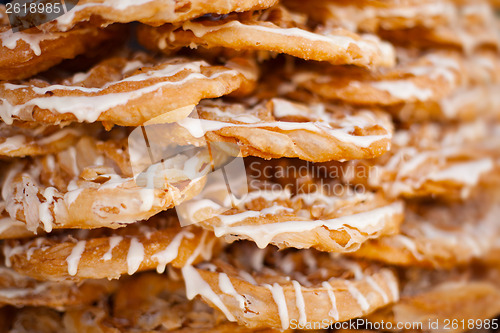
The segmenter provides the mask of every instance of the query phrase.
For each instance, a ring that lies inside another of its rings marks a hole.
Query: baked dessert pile
[[[54,20],[21,32],[12,32],[5,6],[0,7],[0,248],[0,326],[7,332],[267,332],[346,328],[335,324],[359,320],[368,331],[431,331],[448,327],[453,332],[495,327],[494,317],[500,315],[500,32],[494,1],[450,0],[213,0],[144,0],[140,1],[80,0],[74,8]]]

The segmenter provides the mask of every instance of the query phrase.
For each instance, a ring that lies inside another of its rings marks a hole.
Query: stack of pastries
[[[351,322],[368,331],[433,331],[445,329],[455,332],[499,327],[500,305],[500,22],[495,13],[495,1],[449,0],[213,0],[146,0],[140,1],[80,0],[76,6],[57,19],[20,32],[12,32],[5,7],[0,7],[0,248],[0,326],[4,332],[270,332],[305,330],[345,330]],[[231,164],[239,177],[228,177]]]

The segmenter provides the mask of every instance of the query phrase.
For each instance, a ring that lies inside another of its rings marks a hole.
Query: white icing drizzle
[[[311,251],[307,250],[303,250],[303,254],[302,256],[305,263],[310,271],[314,271],[317,269],[318,265],[317,260],[315,256]]]
[[[465,236],[464,239],[464,241],[471,250],[471,251],[475,257],[480,257],[483,253],[483,251],[481,247],[481,240],[479,239],[474,238],[471,236]]]
[[[81,132],[74,129],[68,128],[63,128],[65,129],[60,129],[54,133],[48,136],[46,136],[36,139],[35,143],[40,146],[45,145],[47,145],[62,139],[68,136],[74,136],[81,135]]]
[[[299,282],[293,280],[292,283],[294,287],[296,299],[296,304],[299,314],[299,323],[303,328],[307,323],[307,317],[305,309],[305,303],[302,291],[302,288]]]
[[[247,203],[252,202],[253,200],[261,198],[267,201],[271,202],[277,200],[286,200],[291,198],[291,191],[287,188],[278,190],[274,189],[260,189],[247,193],[244,199],[241,203],[242,206]]]
[[[394,239],[401,244],[408,250],[409,250],[412,255],[418,260],[422,260],[423,259],[423,255],[418,251],[416,244],[412,239],[405,235],[401,234],[399,235],[395,235],[393,239]]]
[[[52,155],[47,155],[45,159],[46,164],[49,170],[52,172],[55,170],[55,159],[54,155],[50,154]]]
[[[278,98],[272,98],[273,106],[273,115],[278,118],[283,118],[289,116],[297,116],[302,117],[308,114],[308,110],[306,106],[301,107],[298,105],[284,99]],[[317,113],[322,113],[321,111]]]
[[[156,173],[157,168],[158,170],[159,164],[158,163],[151,165],[148,169],[146,173],[146,188],[142,189],[139,194],[142,202],[140,209],[142,211],[149,211],[153,207],[155,196],[155,187],[154,180]]]
[[[103,9],[115,12],[127,16],[126,11],[132,8],[152,2],[152,0],[104,0],[100,2],[91,2],[83,4],[78,4],[69,11],[65,11],[64,15],[58,17],[56,21],[58,29],[61,31],[65,31],[74,26],[75,22],[74,22],[76,14],[86,10],[92,13],[98,12]],[[164,3],[161,11],[155,15],[159,21],[170,22],[176,18],[175,6],[170,6],[166,3]],[[87,20],[90,19],[83,14],[83,20]],[[140,16],[137,16],[138,21]],[[135,13],[136,16],[139,13]]]
[[[107,261],[111,260],[112,258],[112,252],[115,247],[119,245],[119,244],[123,239],[123,237],[121,236],[111,236],[109,240],[109,248],[107,252],[103,255],[102,260]]]
[[[420,151],[414,147],[404,146],[398,149],[389,160],[382,168],[383,172],[370,174],[369,182],[374,186],[378,186],[383,188],[394,196],[420,188],[427,181],[433,181],[437,182],[452,181],[461,184],[463,188],[462,194],[464,198],[468,196],[468,192],[472,186],[477,185],[482,175],[492,170],[494,166],[494,161],[490,158],[486,158],[466,161],[462,162],[453,162],[454,157],[463,155],[462,145],[468,142],[482,139],[485,134],[479,134],[481,131],[476,124],[466,126],[462,126],[452,133],[446,135],[443,141],[444,147],[439,150],[426,150]],[[395,180],[390,183],[384,183],[380,177],[385,171],[392,172],[396,175]],[[435,164],[431,170],[426,171],[426,174],[416,178],[414,174],[418,175],[420,166],[430,163]],[[397,137],[403,141],[405,137],[409,138],[412,134],[406,131],[400,131]],[[431,128],[428,130],[436,131],[436,136],[440,128]],[[423,149],[428,149],[424,144]]]
[[[389,301],[388,295],[387,294],[375,280],[370,276],[366,276],[366,280],[375,291],[381,295],[384,302],[384,303],[388,303]]]
[[[295,202],[300,200],[304,202],[308,206],[320,206],[330,208],[335,206],[338,202],[340,202],[346,199],[341,196],[333,196],[325,194],[319,191],[314,192],[306,193],[301,193],[294,196],[291,200]],[[355,193],[348,192],[351,200],[358,201],[363,201],[373,199],[374,195],[375,194],[371,192]]]
[[[200,269],[207,270],[211,272],[216,272],[218,268],[217,267],[217,266],[211,263],[207,262],[204,262],[198,265],[198,266]]]
[[[387,270],[382,270],[382,273],[385,277],[385,281],[387,282],[392,295],[392,301],[397,301],[399,298],[399,288],[396,280],[391,272]]]
[[[286,300],[283,288],[277,283],[274,283],[272,286],[268,284],[263,285],[270,290],[273,298],[277,306],[282,328],[284,330],[288,329],[290,323],[289,319],[289,315],[287,307]]]
[[[85,72],[87,73],[82,72],[74,74],[70,81],[71,81],[72,84],[75,84],[80,83],[86,80],[91,74],[90,70],[89,72]]]
[[[251,274],[243,270],[242,269],[239,273],[240,277],[241,277],[246,281],[254,285],[255,285],[259,284],[257,282]]]
[[[165,271],[166,265],[172,261],[177,258],[180,246],[184,238],[192,239],[194,236],[193,234],[187,231],[183,230],[174,237],[169,244],[164,250],[153,255],[151,259],[155,259],[158,261],[157,268],[157,272],[161,274]]]
[[[50,282],[38,282],[34,287],[28,288],[16,288],[0,289],[0,297],[2,297],[10,299],[21,297],[25,297],[29,295],[37,295],[47,290],[51,284]]]
[[[427,101],[433,94],[432,90],[425,88],[420,88],[416,86],[413,82],[404,80],[396,80],[392,81],[383,81],[370,83],[374,88],[385,91],[389,93],[394,96],[403,100],[407,100],[415,98],[419,101]]]
[[[250,264],[253,270],[257,271],[258,272],[262,270],[264,266],[264,259],[267,252],[266,249],[255,249],[252,253],[249,259]]]
[[[329,312],[329,316],[333,318],[337,321],[339,320],[339,314],[337,306],[335,294],[332,287],[329,282],[324,281],[321,286],[326,289],[329,298],[331,302],[331,309]]]
[[[303,286],[308,288],[312,286],[312,284],[308,279],[306,275],[300,272],[296,271],[294,274],[295,279]]]
[[[0,98],[0,117],[8,124],[12,124],[12,116],[16,115],[25,108],[31,108],[38,107],[42,109],[46,109],[56,113],[65,114],[69,113],[74,115],[79,122],[95,122],[103,112],[115,107],[125,104],[129,101],[140,97],[146,94],[158,91],[164,87],[169,86],[181,85],[194,79],[214,79],[222,75],[240,75],[236,70],[227,70],[207,76],[201,74],[201,67],[206,62],[199,61],[185,64],[176,64],[166,65],[164,68],[151,72],[136,74],[119,81],[111,82],[99,88],[89,88],[77,86],[51,85],[44,88],[30,87],[36,93],[42,95],[49,91],[60,90],[75,91],[96,94],[93,96],[64,96],[38,97],[30,100],[23,104],[13,105],[5,98]],[[184,70],[192,71],[184,78],[177,81],[164,81],[149,85],[132,91],[97,95],[107,90],[112,90],[113,86],[126,82],[140,81],[152,78],[167,77],[173,76]],[[29,86],[17,85],[11,85],[10,89],[25,89]]]
[[[240,28],[261,31],[265,33],[295,38],[303,38],[313,42],[321,42],[326,43],[337,49],[346,50],[353,44],[356,45],[364,50],[365,58],[368,59],[371,53],[376,54],[380,54],[386,57],[394,58],[394,50],[390,44],[382,42],[374,36],[367,36],[364,39],[356,40],[351,37],[333,34],[326,30],[321,33],[316,33],[298,28],[281,28],[271,23],[265,22],[262,24],[244,24],[238,21],[234,20],[218,26],[206,26],[201,23],[192,22],[192,21],[185,22],[181,27],[185,30],[191,30],[196,37],[200,38],[207,34],[223,29],[236,29]]]
[[[481,256],[485,251],[484,246],[488,247],[488,241],[483,237],[491,232],[487,225],[489,217],[474,225],[466,223],[457,231],[444,230],[429,222],[425,221],[420,221],[410,230],[418,230],[426,239],[438,241],[439,243],[448,244],[455,248],[459,246],[467,246],[473,255],[477,257]]]
[[[235,298],[237,301],[241,310],[245,309],[245,298],[236,291],[229,277],[224,273],[219,273],[219,287],[222,292]]]
[[[212,290],[209,284],[205,281],[194,267],[187,265],[182,268],[182,273],[185,283],[186,291],[186,295],[188,299],[192,300],[196,295],[200,295],[205,298],[216,306],[220,310],[225,314],[227,319],[232,322],[236,321],[235,317],[232,314],[227,308],[216,293]]]
[[[67,257],[66,261],[68,266],[68,274],[71,276],[75,276],[77,273],[79,263],[82,255],[85,249],[86,241],[82,240],[77,242],[75,246],[73,248],[71,254]]]
[[[244,212],[230,215],[217,215],[218,219],[222,222],[223,225],[232,225],[242,221],[249,218],[255,218],[264,216],[269,215],[274,215],[282,211],[293,211],[289,208],[275,205],[277,206],[268,207],[260,211],[253,211],[249,210]]]
[[[11,267],[11,263],[10,258],[15,255],[20,254],[24,252],[24,247],[20,246],[17,246],[11,247],[7,245],[4,245],[3,250],[4,255],[5,259],[5,266],[7,267]]]
[[[22,222],[15,220],[9,217],[4,217],[6,218],[0,218],[0,235],[7,231],[11,228],[14,227],[18,227],[25,228],[26,226],[26,224]]]
[[[64,194],[64,200],[67,204],[69,208],[76,200],[79,196],[84,190],[82,187],[81,189],[77,189],[69,191],[68,192]]]
[[[212,200],[208,199],[200,198],[202,199],[194,199],[183,203],[183,206],[187,208],[182,210],[182,217],[186,218],[189,223],[199,222],[200,220],[197,215],[202,211],[210,208],[213,212],[217,213],[221,211],[222,206]],[[207,218],[203,218],[204,221]],[[180,213],[178,210],[178,214]]]
[[[208,235],[208,231],[207,230],[203,230],[202,236],[200,240],[200,241],[190,257],[187,260],[185,264],[187,266],[191,265],[202,252],[203,248],[205,244],[207,235]],[[208,254],[203,254],[206,255]]]
[[[99,186],[98,191],[99,191],[107,189],[112,189],[117,188],[121,186],[126,182],[133,180],[133,178],[123,178],[119,175],[115,174],[102,174],[101,177],[105,178],[109,178],[105,183]],[[74,189],[75,189],[79,188],[75,181],[74,185],[75,185]]]
[[[94,161],[93,165],[96,166],[103,166],[104,164],[104,157],[102,156],[97,156],[95,160]]]
[[[381,27],[388,30],[392,28],[391,19],[400,18],[405,20],[397,20],[398,24],[404,23],[406,28],[410,28],[415,27],[418,21],[412,19],[421,16],[428,19],[421,22],[426,26],[433,22],[433,18],[438,15],[446,17],[449,21],[457,13],[454,5],[450,3],[434,3],[414,4],[406,6],[405,5],[393,7],[390,4],[389,7],[381,7],[365,5],[361,7],[354,5],[343,5],[328,2],[326,8],[331,18],[346,28],[352,31],[358,30],[359,25],[367,21],[369,22],[379,18]]]
[[[298,233],[312,230],[319,227],[324,227],[330,230],[344,230],[348,228],[354,228],[360,231],[369,233],[380,229],[382,223],[395,214],[401,214],[403,210],[402,203],[397,202],[392,204],[366,212],[336,218],[328,220],[288,221],[258,225],[243,225],[239,226],[227,225],[215,226],[214,231],[217,237],[230,234],[244,235],[255,241],[259,248],[265,248],[277,235],[285,233]],[[232,218],[231,222],[237,222]]]
[[[31,246],[26,252],[26,256],[28,261],[32,259],[31,258],[33,254],[36,250],[40,249],[42,242],[43,244],[44,239],[42,238],[37,238],[34,243],[35,243],[35,246]]]
[[[4,180],[1,192],[3,200],[7,200],[12,187],[12,182],[13,180],[18,174],[21,170],[23,166],[22,164],[17,164],[12,168],[7,171],[7,172],[4,176]]]
[[[0,34],[0,38],[2,45],[7,48],[12,50],[16,48],[19,41],[25,42],[31,49],[36,56],[41,56],[41,51],[40,42],[47,40],[52,40],[60,38],[63,34],[51,33],[34,33],[18,32],[14,32],[10,29]],[[78,38],[77,36],[73,38]]]
[[[364,312],[368,310],[370,306],[367,299],[365,297],[355,286],[352,282],[346,280],[345,283],[347,287],[349,292],[356,300],[356,301]]]
[[[35,287],[40,289],[39,291],[36,291],[24,288],[18,288],[0,289],[0,297],[3,297],[9,299],[21,297],[24,297],[30,294],[37,294],[42,291],[44,291],[39,288],[43,285],[38,285],[40,286]]]
[[[448,168],[435,172],[429,175],[429,179],[436,181],[453,180],[467,185],[472,186],[477,184],[481,175],[492,170],[494,166],[493,159],[487,158],[483,159],[469,162],[457,163],[453,165]]]
[[[248,123],[236,124],[234,123],[205,119],[184,118],[176,123],[184,128],[193,136],[197,138],[204,136],[207,132],[220,130],[227,127],[236,128],[261,128],[266,127],[273,128],[277,128],[284,131],[305,130],[316,133],[325,134],[330,136],[342,142],[354,144],[359,147],[368,148],[375,142],[386,139],[389,139],[393,136],[389,133],[382,135],[369,135],[361,136],[350,134],[356,126],[363,127],[362,118],[353,116],[340,123],[343,128],[334,128],[327,122],[319,118],[315,121],[303,122],[286,122],[282,121],[264,122],[257,118]],[[229,113],[225,116],[231,117],[235,116]]]
[[[57,190],[53,187],[47,187],[45,190],[43,195],[45,199],[45,202],[41,203],[38,208],[39,212],[39,218],[44,226],[44,230],[49,233],[52,231],[54,219],[50,210],[50,206],[54,201],[54,195]]]
[[[139,69],[144,66],[144,63],[142,61],[138,60],[131,60],[133,61],[129,61],[124,67],[123,66],[122,73],[128,73],[136,70]],[[205,64],[204,61],[203,64]]]
[[[295,263],[292,257],[290,256],[285,256],[283,257],[282,257],[277,265],[281,271],[287,275],[291,275],[294,272],[295,268]]]
[[[474,105],[481,102],[481,109],[484,105],[483,103],[488,101],[492,97],[486,92],[484,87],[480,86],[472,87],[466,86],[468,87],[463,87],[457,90],[455,93],[440,100],[440,109],[448,119],[456,119],[457,115],[462,111],[464,107]],[[498,91],[498,85],[491,85],[496,88],[496,91]]]
[[[214,246],[216,241],[216,238],[213,238],[207,242],[206,243],[203,247],[203,252],[201,253],[202,257],[204,260],[208,260],[212,258]]]
[[[140,265],[144,259],[144,248],[143,243],[139,242],[137,238],[133,237],[132,239],[131,237],[130,245],[127,256],[127,262],[128,274],[131,275],[133,274],[139,269]]]
[[[357,262],[351,261],[346,261],[348,260],[344,261],[343,262],[344,267],[345,266],[352,271],[354,275],[354,279],[359,281],[360,280],[364,278],[365,276],[361,267]]]
[[[447,57],[441,54],[434,53],[430,53],[423,56],[423,58],[431,62],[431,65],[414,66],[409,69],[409,73],[419,76],[428,75],[431,79],[436,79],[439,77],[443,77],[451,86],[456,86],[458,77],[457,74],[461,69],[460,64],[452,57]]]
[[[14,135],[16,136],[7,137],[3,143],[0,143],[0,152],[2,152],[9,153],[17,150],[23,146],[26,142],[26,137],[23,135]]]

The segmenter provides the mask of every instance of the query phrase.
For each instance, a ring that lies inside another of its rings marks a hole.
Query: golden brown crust
[[[239,71],[222,66],[212,66],[203,61],[195,61],[184,58],[154,59],[144,54],[137,54],[127,57],[118,57],[105,60],[95,66],[85,74],[79,73],[68,78],[54,82],[36,80],[15,84],[5,82],[0,84],[1,103],[0,116],[6,123],[11,123],[15,119],[50,124],[73,121],[86,122],[104,121],[110,124],[137,126],[155,117],[176,109],[198,103],[201,99],[217,97],[236,91],[247,92],[256,78],[255,68],[248,62],[239,62],[241,68],[248,72],[254,73],[252,77],[246,76]]]
[[[37,281],[29,277],[19,274],[13,270],[5,267],[0,267],[0,304],[3,306],[9,305],[19,307],[33,306],[40,307],[49,307],[61,310],[77,307],[95,302],[105,297],[116,289],[117,284],[106,280],[87,280],[80,284],[76,284],[71,282],[61,282],[57,283],[44,281],[44,282]]]
[[[153,332],[200,333],[205,332],[216,333],[229,333],[233,332],[240,333],[277,333],[279,330],[267,329],[259,330],[251,329],[231,323],[224,319],[218,311],[212,309],[199,300],[187,300],[181,280],[177,280],[170,276],[145,273],[123,281],[113,300],[111,308],[101,306],[87,307],[80,309],[68,311],[64,314],[64,325],[73,332],[87,332],[97,328],[106,332]]]
[[[175,124],[162,125],[168,129],[164,135],[171,141],[180,143],[191,142],[202,134],[206,134],[206,139],[210,142],[225,142],[237,144],[243,156],[254,156],[266,158],[296,157],[306,161],[318,162],[334,160],[347,160],[376,157],[383,154],[390,148],[393,126],[389,117],[381,112],[365,110],[354,110],[321,103],[301,103],[279,98],[275,98],[253,105],[215,101],[207,101],[200,104],[196,109],[199,119],[184,119]]]
[[[36,233],[27,229],[25,223],[11,218],[6,210],[5,203],[4,201],[0,200],[0,239],[19,239],[35,237]],[[43,230],[37,230],[38,233],[43,233]]]
[[[0,121],[0,157],[21,157],[43,155],[54,153],[65,149],[77,143],[79,138],[84,135],[93,135],[99,131],[100,126],[68,126],[66,127],[38,125],[33,123],[17,123],[13,125],[8,125]]]
[[[410,331],[427,332],[429,319],[465,321],[490,318],[500,314],[499,206],[500,190],[500,69],[498,21],[487,0],[82,0],[65,0],[66,5],[76,2],[76,7],[55,20],[15,35],[10,32],[4,7],[0,5],[0,252],[0,330],[16,333],[133,333],[146,332],[203,333],[278,333],[303,328],[316,333],[336,330],[336,323],[358,323],[357,318],[393,324],[422,323],[424,328]],[[135,40],[121,31],[126,27],[138,28]],[[137,41],[155,54],[136,51]]]
[[[396,67],[377,71],[370,71],[352,68],[315,68],[311,66],[312,71],[300,70],[292,78],[293,82],[326,98],[336,101],[340,101],[350,104],[366,106],[371,105],[389,106],[404,103],[424,102],[428,100],[437,100],[446,96],[458,86],[467,80],[465,58],[457,52],[447,51],[433,51],[415,56],[410,52],[406,55],[403,51],[399,51],[400,61]]]
[[[182,267],[187,264],[210,258],[216,244],[214,234],[197,228],[180,228],[176,220],[165,221],[160,217],[155,217],[150,221],[136,224],[112,233],[98,230],[79,237],[78,233],[62,233],[61,235],[43,236],[27,241],[10,241],[6,243],[4,250],[6,258],[6,263],[19,273],[41,280],[57,281],[68,280],[78,281],[88,279],[115,279],[127,273],[131,275],[139,271],[150,270],[156,268],[159,272],[163,272],[167,264],[176,267]]]
[[[168,25],[157,28],[149,27],[145,25],[139,27],[138,40],[152,50],[161,51],[168,54],[180,47],[197,47],[214,48],[221,47],[239,50],[265,51],[288,54],[300,58],[308,60],[325,61],[337,65],[351,64],[364,67],[386,67],[394,65],[394,51],[390,45],[379,40],[375,36],[365,37],[361,36],[342,28],[325,28],[311,29],[303,23],[306,19],[297,20],[301,15],[297,13],[289,13],[284,7],[276,6],[262,13],[258,13],[252,16],[247,13],[230,15],[220,18],[213,18],[201,19],[191,22],[185,22],[180,25]]]
[[[395,0],[375,1],[358,0],[354,1],[337,0],[333,1],[314,0],[306,2],[298,0],[286,0],[282,3],[287,7],[299,12],[306,13],[315,20],[324,24],[339,25],[355,31],[368,32],[375,33],[381,29],[388,30],[396,30],[407,29],[410,27],[423,27],[431,29],[441,25],[450,23],[456,16],[456,11],[453,1],[443,0],[432,1],[430,0],[413,0],[399,1]]]
[[[364,193],[356,193],[352,189],[345,187],[342,195],[324,193],[330,184],[322,184],[318,182],[318,191],[290,193],[289,188],[278,189],[278,184],[267,183],[270,190],[264,188],[254,188],[234,206],[226,208],[220,205],[231,200],[228,196],[219,196],[215,199],[205,194],[186,203],[183,209],[204,228],[214,231],[217,236],[231,242],[242,239],[252,240],[262,249],[271,244],[283,249],[291,247],[301,249],[313,248],[329,252],[351,252],[357,250],[367,240],[387,235],[397,234],[404,215],[402,202],[390,202],[379,194],[370,192]],[[340,192],[338,185],[335,189]]]
[[[178,156],[170,169],[176,175],[166,180],[167,174],[145,173],[136,181],[131,169],[126,138],[127,130],[120,128],[109,134],[116,138],[101,141],[91,137],[82,137],[76,145],[58,153],[34,158],[30,162],[23,160],[12,163],[6,172],[2,192],[5,203],[6,210],[13,219],[25,222],[29,230],[36,231],[40,226],[49,232],[53,229],[64,228],[90,228],[105,227],[117,228],[133,222],[145,219],[171,207],[191,197],[200,191],[204,183],[203,172],[198,178],[190,179],[185,168],[189,158],[193,158],[199,171],[206,170],[210,156],[203,152],[195,152],[191,155]],[[150,175],[157,186],[147,186],[143,178]]]
[[[410,267],[443,268],[447,269],[468,264],[475,259],[482,258],[493,248],[500,229],[495,223],[499,210],[497,202],[492,197],[491,193],[487,194],[481,193],[467,202],[451,205],[416,205],[411,209],[407,209],[404,223],[401,228],[401,234],[385,237],[369,241],[362,245],[359,251],[351,254],[356,257],[384,262],[389,264]]]
[[[12,80],[25,79],[42,72],[58,64],[66,59],[72,59],[81,54],[84,54],[102,47],[104,43],[109,42],[114,39],[118,39],[127,34],[127,29],[123,26],[114,26],[104,29],[100,29],[88,24],[79,26],[67,32],[52,32],[46,33],[42,32],[36,28],[32,28],[24,31],[15,33],[10,30],[10,25],[6,21],[5,6],[0,5],[0,52],[2,56],[0,59],[0,80]]]
[[[484,121],[444,125],[436,123],[414,124],[407,129],[398,131],[394,134],[393,147],[391,152],[375,160],[369,161],[353,161],[354,168],[369,169],[369,175],[364,179],[350,179],[354,184],[358,181],[376,189],[381,189],[389,197],[402,197],[412,199],[418,198],[423,199],[431,197],[447,201],[464,201],[490,181],[494,179],[498,173],[498,148],[500,143],[495,123],[488,123]]]
[[[400,301],[370,316],[369,320],[390,322],[394,324],[399,322],[408,323],[420,323],[420,331],[430,331],[438,327],[429,327],[429,323],[439,321],[439,329],[444,329],[447,320],[461,323],[448,327],[449,332],[463,332],[480,327],[475,325],[467,326],[470,320],[476,320],[481,321],[481,325],[486,321],[500,314],[500,305],[499,298],[500,290],[498,284],[498,271],[480,266],[473,266],[462,270],[448,271],[427,271],[415,269],[407,272]],[[464,325],[461,324],[463,319]]]
[[[198,294],[213,307],[219,308],[229,319],[252,328],[270,327],[288,329],[293,323],[305,325],[304,320],[311,325],[321,325],[326,318],[332,322],[343,321],[365,315],[398,299],[397,280],[390,270],[342,259],[334,259],[327,255],[308,250],[297,252],[278,252],[271,248],[263,252],[247,247],[245,252],[245,244],[239,244],[239,249],[234,248],[231,252],[234,259],[215,260],[212,264],[200,264],[197,269],[186,265],[182,270],[186,285],[188,298]],[[237,259],[242,255],[250,259],[244,263]],[[209,287],[201,288],[206,283]]]
[[[421,53],[398,49],[400,61],[396,67],[374,71],[346,67],[332,68],[315,65],[303,65],[288,75],[293,84],[332,101],[361,106],[381,106],[401,120],[408,122],[435,120],[470,120],[489,117],[498,117],[500,108],[494,94],[500,81],[500,62],[496,52],[478,52],[465,56],[456,51],[434,50]],[[284,80],[281,84],[284,89],[289,83]]]
[[[118,6],[111,0],[80,0],[76,6],[68,13],[60,17],[56,20],[43,25],[41,29],[48,30],[66,30],[78,23],[88,21],[105,26],[115,22],[126,23],[137,21],[151,25],[157,26],[166,23],[180,22],[192,19],[208,14],[227,14],[233,12],[239,12],[264,9],[270,7],[275,4],[278,0],[216,0],[208,2],[203,0],[186,0],[182,1],[166,0],[155,0],[143,1],[139,4],[133,3],[123,3]]]
[[[499,39],[498,26],[495,15],[494,9],[489,5],[487,1],[465,1],[462,3],[457,4],[455,18],[448,24],[443,24],[433,28],[418,27],[401,30],[378,31],[381,37],[396,44],[416,46],[422,48],[455,48],[468,53],[481,49],[491,49],[498,50],[499,44]]]

